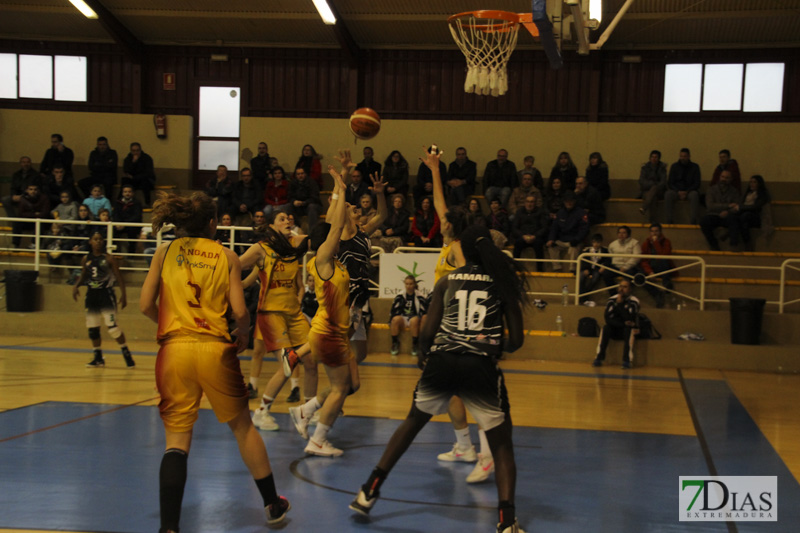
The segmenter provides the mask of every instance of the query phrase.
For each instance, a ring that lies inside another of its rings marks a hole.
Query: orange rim
[[[504,27],[506,23],[511,23],[512,27],[519,23],[519,15],[511,12],[496,10],[479,10],[460,13],[450,16],[447,20],[450,24],[459,19],[470,17],[487,20],[494,19],[501,21],[494,24],[468,24],[462,23],[462,27],[467,28],[472,28],[483,31],[503,31]],[[505,28],[506,32],[510,27]]]

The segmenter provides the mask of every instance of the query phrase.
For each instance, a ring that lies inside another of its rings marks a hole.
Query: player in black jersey
[[[104,360],[101,348],[100,327],[103,320],[106,324],[109,334],[119,343],[127,367],[134,367],[135,363],[127,346],[124,334],[116,322],[117,303],[114,287],[115,280],[120,288],[120,303],[123,310],[127,305],[125,284],[114,258],[105,251],[105,240],[101,232],[96,232],[91,235],[89,243],[91,247],[89,254],[82,260],[80,276],[73,289],[73,299],[78,302],[80,285],[85,283],[87,287],[85,302],[87,327],[94,350],[93,360],[87,363],[86,367],[104,367]]]
[[[377,466],[350,505],[351,510],[367,515],[377,500],[380,488],[390,471],[432,416],[446,412],[450,398],[458,395],[486,433],[496,466],[496,482],[499,499],[499,514],[498,533],[521,533],[515,514],[515,495],[516,473],[512,439],[512,429],[507,392],[498,362],[503,352],[513,352],[523,344],[522,308],[527,302],[527,288],[515,262],[494,245],[487,228],[473,225],[461,234],[461,247],[467,264],[449,273],[438,281],[433,292],[426,322],[420,338],[422,375],[415,390],[413,403],[409,415],[395,432]],[[508,338],[504,338],[504,324],[508,331]]]

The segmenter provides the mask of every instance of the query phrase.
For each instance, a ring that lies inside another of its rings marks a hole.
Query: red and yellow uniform
[[[255,338],[263,340],[267,351],[271,351],[298,346],[304,343],[308,336],[309,326],[301,311],[297,281],[300,264],[296,257],[282,257],[277,254],[265,243],[259,243],[265,253],[263,265],[259,266],[258,274],[261,284],[259,299],[257,323]]]
[[[448,259],[455,241],[451,241],[450,243],[444,245],[441,250],[436,265],[435,270],[434,285],[442,277],[458,267],[449,263]]]
[[[177,432],[190,431],[196,419],[201,397],[205,393],[219,421],[229,422],[246,407],[248,400],[235,345],[230,344],[227,319],[229,284],[229,263],[222,246],[209,239],[188,237],[174,240],[168,247],[162,266],[159,299],[158,341],[161,345],[156,362],[156,383],[161,396],[159,407],[166,429]]]
[[[348,363],[351,357],[349,342],[350,312],[349,285],[349,275],[344,265],[338,261],[334,261],[334,271],[332,276],[326,280],[321,279],[316,267],[316,258],[312,258],[308,265],[308,270],[313,276],[316,297],[320,305],[312,321],[309,339],[312,354],[319,361],[329,366],[340,366]]]

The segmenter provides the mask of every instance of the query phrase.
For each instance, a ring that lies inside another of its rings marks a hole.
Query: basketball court
[[[511,399],[517,467],[517,511],[525,531],[793,531],[800,516],[800,457],[797,450],[800,377],[736,372],[643,368],[627,374],[614,367],[595,369],[588,364],[511,361],[503,363]],[[163,434],[154,387],[155,343],[131,343],[138,367],[128,370],[113,346],[105,346],[105,369],[86,369],[88,341],[45,340],[5,336],[0,339],[0,438],[1,474],[0,531],[147,532],[158,530],[158,470],[163,449]],[[464,481],[474,465],[438,462],[435,456],[453,446],[452,426],[439,416],[426,427],[390,475],[369,520],[356,516],[346,507],[379,458],[389,438],[410,405],[411,394],[419,372],[408,355],[393,364],[387,354],[373,354],[363,365],[362,389],[345,403],[345,413],[331,432],[331,441],[346,451],[341,458],[306,457],[303,452],[304,441],[291,427],[283,390],[273,410],[282,430],[261,433],[269,451],[279,491],[293,503],[285,529],[296,531],[493,531],[496,518],[496,493],[493,481],[472,485]],[[219,424],[211,411],[203,408],[196,426],[182,516],[183,532],[263,531],[265,522],[259,496],[226,425]],[[678,476],[707,476],[711,474],[778,476],[778,522],[678,522]],[[275,362],[266,362],[262,379],[278,368]],[[241,364],[246,372],[250,362],[246,351]]]

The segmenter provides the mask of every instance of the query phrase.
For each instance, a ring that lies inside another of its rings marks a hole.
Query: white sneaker
[[[482,454],[478,454],[478,461],[473,470],[465,480],[469,483],[479,483],[487,480],[495,470],[494,460],[492,456],[487,457]]]
[[[437,459],[441,461],[454,462],[473,462],[477,461],[478,457],[474,447],[472,444],[468,450],[461,450],[458,445],[458,443],[456,443],[451,451],[437,455]]]
[[[518,522],[515,518],[515,521],[513,525],[500,530],[501,525],[499,523],[497,526],[497,533],[526,533],[519,526]]]
[[[362,487],[359,491],[355,499],[350,503],[349,508],[364,516],[367,516],[379,497],[379,493],[375,492],[372,498],[368,499]]]
[[[306,454],[328,457],[338,457],[343,455],[343,451],[334,447],[327,439],[321,443],[318,443],[311,438],[310,438],[304,450]]]
[[[265,408],[260,407],[254,411],[253,418],[253,423],[258,429],[269,431],[275,431],[279,430],[279,426],[275,420]]]
[[[302,407],[290,407],[289,412],[291,419],[295,427],[298,432],[304,439],[308,439],[308,428],[310,420],[304,416],[302,411]]]
[[[319,421],[319,415],[320,411],[318,409],[312,416],[309,421],[309,425],[317,425]]]
[[[587,300],[582,304],[585,306],[590,307],[594,307],[596,306],[596,302],[592,300]]]

